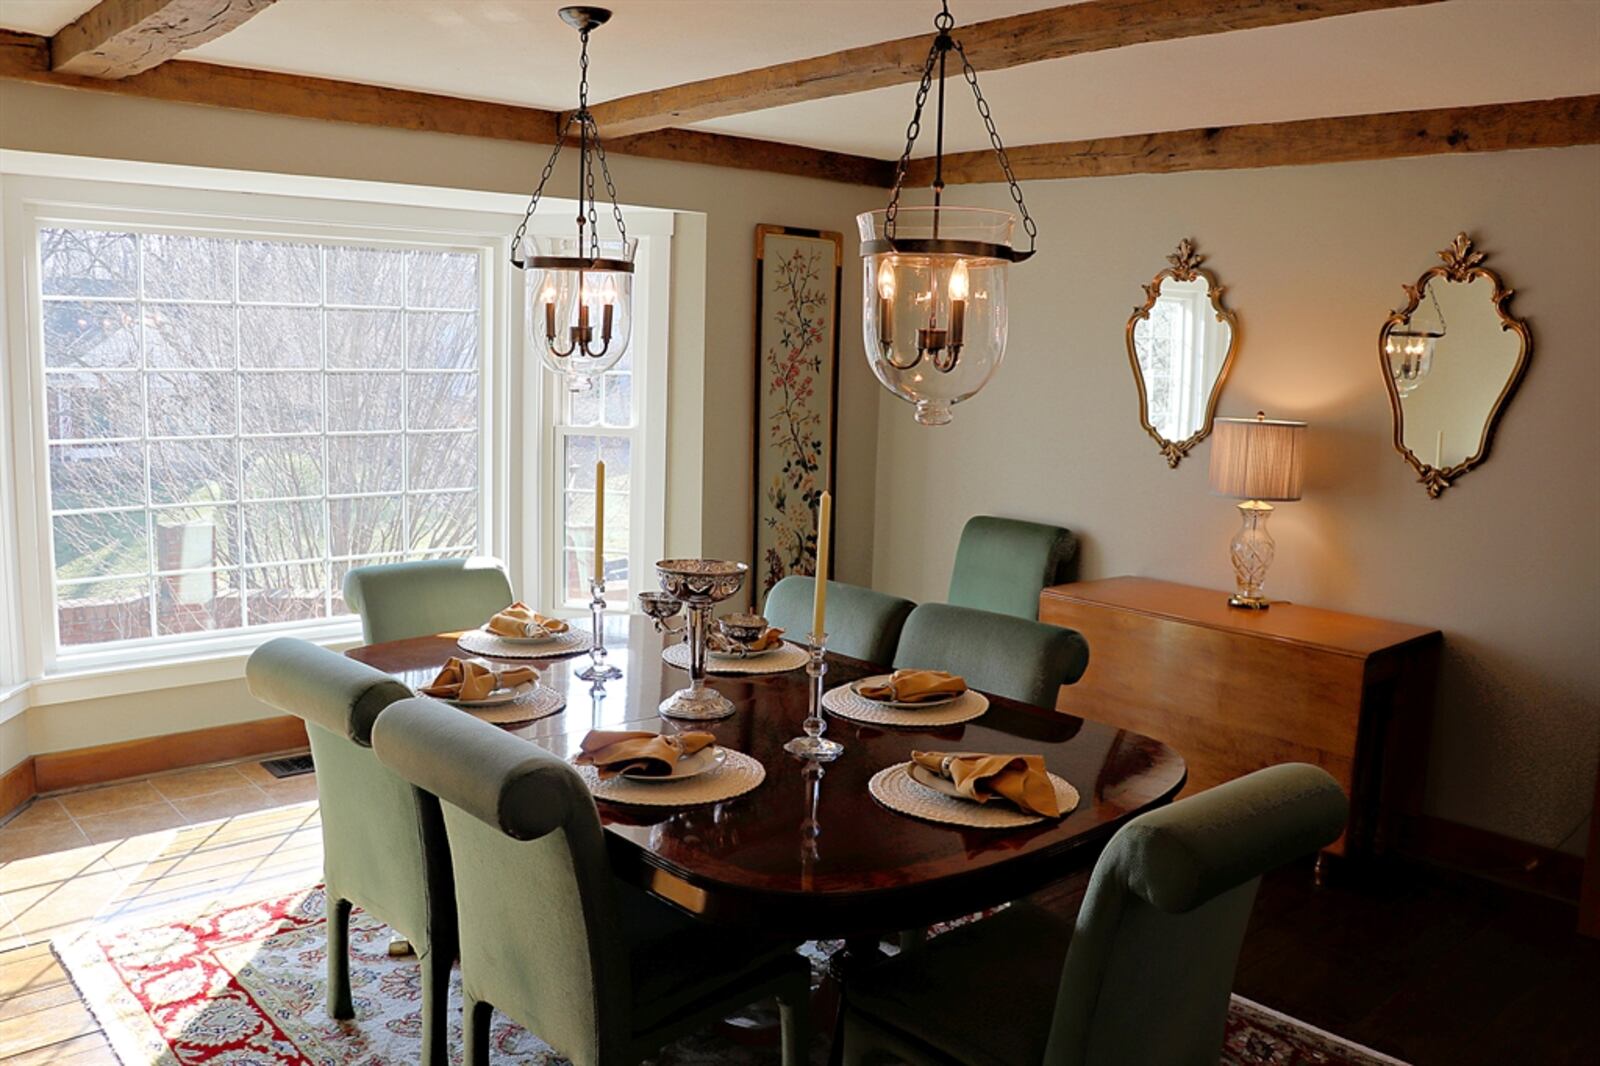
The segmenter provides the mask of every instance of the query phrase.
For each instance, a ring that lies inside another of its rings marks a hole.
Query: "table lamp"
[[[1254,419],[1222,418],[1215,419],[1210,464],[1210,481],[1213,492],[1242,500],[1238,505],[1243,524],[1230,543],[1231,557],[1238,590],[1228,601],[1231,606],[1247,609],[1266,609],[1270,602],[1260,592],[1274,554],[1275,544],[1266,526],[1273,508],[1271,501],[1294,501],[1301,497],[1303,442],[1306,422],[1269,420],[1260,411]]]

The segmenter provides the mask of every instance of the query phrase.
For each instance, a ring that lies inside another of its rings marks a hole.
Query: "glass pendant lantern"
[[[512,242],[512,264],[524,272],[527,340],[547,368],[565,377],[570,389],[582,392],[623,357],[632,341],[633,285],[637,240],[628,238],[596,123],[587,106],[588,41],[591,32],[611,18],[611,11],[594,7],[565,7],[559,11],[561,19],[579,31],[581,41],[579,107],[567,118]],[[527,228],[574,124],[578,126],[579,182],[576,234],[572,236],[528,236]],[[600,237],[595,189],[596,167],[610,199],[617,237]]]
[[[1437,342],[1445,336],[1446,324],[1435,294],[1430,287],[1429,294],[1438,324],[1437,330],[1424,328],[1408,321],[1406,329],[1390,329],[1385,340],[1385,351],[1397,394],[1403,399],[1413,393],[1430,372]]]
[[[960,44],[949,34],[955,23],[946,5],[934,21],[937,32],[924,66],[904,153],[899,161],[888,207],[857,216],[863,260],[863,340],[872,372],[889,391],[915,405],[915,420],[928,426],[950,423],[953,406],[972,397],[986,385],[1003,360],[1007,338],[1006,282],[1009,266],[1034,254],[1037,233],[971,65]],[[1012,247],[1018,218],[1009,211],[944,206],[942,168],[946,62],[951,51],[959,56],[1030,243],[1025,251]],[[900,203],[904,181],[936,70],[938,82],[933,201],[931,206],[905,206]]]

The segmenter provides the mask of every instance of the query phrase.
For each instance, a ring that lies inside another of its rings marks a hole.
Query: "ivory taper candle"
[[[825,490],[821,495],[819,502],[817,536],[817,557],[815,575],[815,587],[812,632],[817,638],[825,634],[826,585],[831,547],[830,529],[831,525],[831,494]]]
[[[596,583],[604,583],[604,511],[605,489],[605,465],[602,459],[596,463],[595,474],[595,537],[593,579]]]

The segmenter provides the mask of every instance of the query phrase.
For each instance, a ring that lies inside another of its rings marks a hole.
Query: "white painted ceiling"
[[[1453,0],[1438,4],[1130,47],[979,75],[1007,143],[1020,144],[1185,128],[1600,93],[1600,0]],[[281,0],[246,24],[185,56],[200,61],[333,78],[555,109],[572,106],[576,86],[577,36],[556,17],[559,0]],[[926,31],[937,6],[932,0],[612,0],[615,18],[591,40],[591,101],[600,100]],[[889,158],[899,155],[916,88],[908,85],[710,121],[702,128]],[[93,0],[0,0],[0,27],[50,34],[91,6]],[[979,149],[988,144],[964,83],[953,77],[946,150]],[[972,22],[1057,5],[1063,0],[951,0],[958,20]],[[931,154],[932,144],[919,141],[917,155]]]

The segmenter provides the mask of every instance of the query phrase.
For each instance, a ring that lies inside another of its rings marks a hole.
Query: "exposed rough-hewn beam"
[[[959,27],[956,36],[976,70],[992,70],[1144,43],[1272,26],[1368,11],[1433,3],[1439,0],[1090,0]],[[918,80],[933,36],[929,33],[632,95],[597,104],[592,109],[603,136],[622,136],[781,106],[914,82]]]
[[[1439,154],[1498,151],[1600,143],[1600,95],[1545,100],[1196,129],[1012,147],[1007,152],[1018,180],[1029,180],[1316,164]],[[1004,181],[1004,176],[993,152],[986,150],[945,156],[943,178],[949,184]],[[932,180],[932,159],[914,159],[907,175],[907,185],[928,185]]]
[[[557,116],[555,112],[342,81],[175,60],[133,77],[111,80],[64,74],[49,69],[49,40],[36,35],[0,30],[0,77],[67,88],[329,121],[553,145]],[[667,130],[619,141],[607,150],[652,158],[726,166],[859,184],[887,186],[892,178],[892,162],[769,142],[693,131]]]
[[[275,0],[102,0],[51,38],[51,68],[57,71],[88,77],[119,79],[151,69],[187,50],[224,35],[271,5]]]

